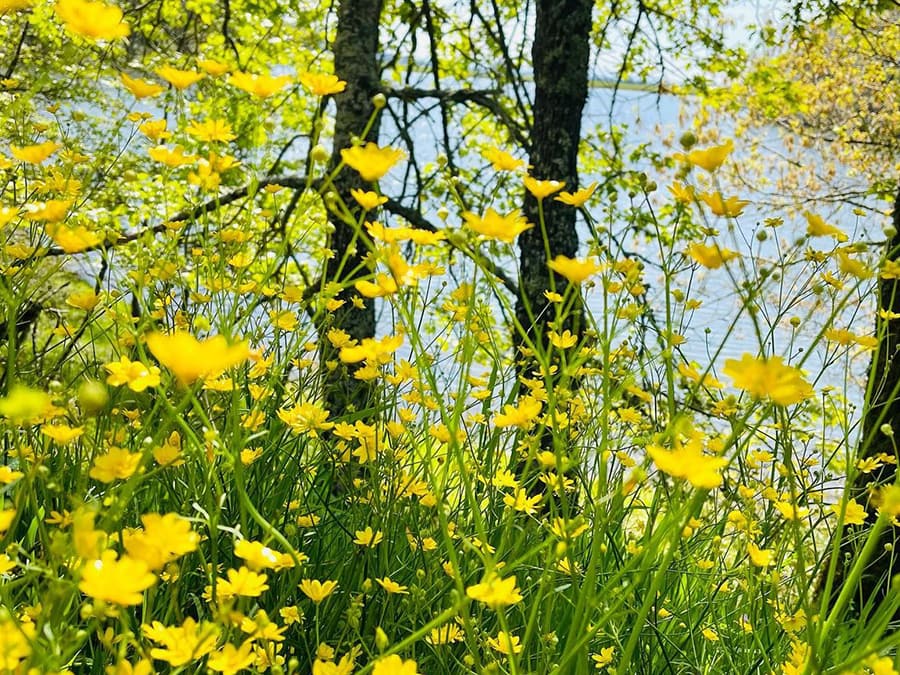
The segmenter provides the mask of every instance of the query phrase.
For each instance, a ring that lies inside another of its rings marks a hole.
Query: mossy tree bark
[[[375,336],[375,310],[373,300],[359,297],[353,286],[353,281],[368,274],[363,261],[366,251],[359,237],[359,228],[333,211],[328,216],[333,229],[329,244],[335,255],[327,263],[325,281],[343,286],[337,297],[345,303],[319,323],[320,357],[323,376],[323,398],[325,406],[334,416],[363,411],[370,406],[371,385],[367,382],[355,379],[339,361],[338,352],[325,337],[330,328],[342,329],[353,339],[360,340]],[[334,140],[331,170],[341,162],[340,150],[351,147],[353,137],[361,137],[375,112],[373,97],[380,89],[380,73],[378,60],[380,20],[384,0],[341,0],[338,7],[338,21],[333,50],[336,75],[347,83],[345,91],[337,95]],[[352,188],[371,189],[354,170],[345,167],[334,180],[333,191],[349,209],[354,221],[358,221],[359,209],[351,195]],[[365,135],[364,141],[377,141],[379,126],[376,118]]]
[[[867,403],[859,445],[858,458],[875,460],[877,467],[857,476],[851,488],[851,496],[867,509],[867,522],[862,525],[845,527],[842,537],[834,584],[829,599],[832,604],[847,581],[846,577],[878,516],[876,491],[881,486],[893,484],[896,479],[898,457],[895,444],[897,439],[884,432],[887,424],[900,438],[900,321],[887,317],[900,314],[900,279],[878,279],[876,329],[878,344],[870,369],[867,387]],[[850,615],[859,618],[868,604],[870,609],[876,608],[886,597],[892,586],[892,577],[900,573],[897,528],[889,526],[882,533],[878,548],[866,566],[856,588],[849,610]],[[900,234],[895,234],[887,244],[887,259],[900,260]],[[900,232],[900,193],[897,194],[893,214],[893,226]]]
[[[578,158],[583,109],[588,95],[588,69],[593,2],[589,0],[537,0],[532,57],[535,87],[529,157],[530,173],[536,179],[565,181],[565,190],[574,191],[578,186]],[[549,301],[544,292],[552,290],[564,295],[569,282],[548,268],[548,262],[558,255],[575,257],[577,253],[576,209],[548,197],[540,202],[526,190],[523,213],[534,227],[519,235],[520,279],[515,313],[520,328],[514,331],[513,342],[518,351],[517,369],[520,377],[535,377],[534,370],[541,368],[538,360],[528,353],[530,344],[540,353],[550,354],[547,335],[551,326],[561,333],[566,328],[579,335],[582,330],[582,309],[580,295],[562,322],[557,322],[557,305]],[[556,390],[562,400],[564,390],[573,390],[578,384],[559,380],[566,375],[543,368],[537,377],[543,379],[548,390]],[[553,450],[554,443],[564,440],[543,432],[537,440],[542,448]],[[528,489],[533,494],[543,490],[536,482]],[[518,474],[524,475],[528,461],[519,465]]]

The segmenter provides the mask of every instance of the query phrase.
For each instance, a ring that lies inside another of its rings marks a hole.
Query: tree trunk
[[[336,296],[345,303],[321,321],[319,326],[324,405],[335,416],[365,410],[369,405],[370,385],[366,382],[355,379],[339,361],[338,352],[325,337],[327,330],[333,327],[344,331],[358,341],[375,335],[375,313],[373,300],[362,298],[361,306],[352,282],[367,273],[362,262],[366,252],[360,240],[357,227],[331,212],[328,219],[333,229],[329,246],[336,254],[327,263],[326,280],[346,287]],[[331,170],[341,162],[340,150],[351,147],[353,137],[362,135],[375,110],[371,97],[379,90],[380,76],[378,63],[379,29],[383,0],[340,0],[338,11],[338,24],[333,49],[336,75],[347,83],[345,91],[336,96],[336,116]],[[357,219],[359,208],[350,193],[352,188],[371,189],[354,170],[345,167],[334,180],[334,191]],[[377,141],[379,124],[376,120],[366,134],[365,141]]]
[[[565,190],[574,191],[578,185],[577,165],[582,115],[588,92],[588,68],[593,1],[589,0],[537,0],[535,31],[532,53],[535,87],[532,130],[530,140],[530,175],[537,179],[565,181]],[[561,294],[566,292],[568,281],[548,268],[547,263],[558,255],[576,257],[577,250],[576,209],[548,197],[541,203],[526,190],[523,215],[535,226],[519,235],[520,267],[519,295],[516,305],[516,316],[522,332],[514,330],[513,343],[517,350],[517,371],[520,378],[534,377],[537,361],[517,349],[530,343],[543,353],[548,353],[548,325],[556,319],[556,310],[544,293],[552,289]],[[560,332],[567,329],[578,335],[582,330],[582,309],[580,297],[561,324],[555,328]],[[540,374],[548,391],[575,390],[578,384],[570,380],[561,384],[559,379],[567,377],[561,369],[554,374],[547,371]],[[520,458],[515,469],[520,478],[525,480],[531,495],[544,492],[543,485],[526,475],[531,464],[527,458]],[[542,449],[555,451],[554,443],[565,444],[565,440],[545,431],[536,440]],[[570,499],[560,501],[553,497],[553,501],[567,510],[574,504]]]
[[[880,340],[869,373],[868,389],[871,393],[865,414],[858,456],[862,458],[896,457],[893,438],[881,431],[884,424],[890,425],[895,432],[900,433],[900,321],[882,318],[881,310],[900,315],[900,280],[879,278],[878,283],[878,304],[876,316],[876,334]],[[842,538],[833,591],[830,596],[831,603],[838,596],[857,554],[864,544],[871,526],[877,519],[877,510],[872,498],[872,490],[876,487],[895,483],[897,463],[883,462],[870,473],[860,473],[851,489],[851,496],[867,509],[867,522],[863,525],[846,527]],[[884,600],[892,585],[892,577],[900,572],[900,561],[896,560],[898,542],[894,527],[889,525],[882,533],[880,545],[866,567],[856,590],[849,612],[851,616],[858,618],[865,604],[871,602],[874,609]],[[900,234],[895,234],[888,244],[888,259],[900,261]],[[900,232],[900,192],[895,200],[893,216],[894,227]]]
[[[592,2],[588,0],[537,0],[535,34],[532,53],[535,85],[535,97],[531,138],[530,172],[535,178],[565,181],[567,190],[575,191],[578,181],[577,161],[583,108],[587,97]],[[530,339],[543,343],[546,324],[553,310],[543,292],[551,288],[551,273],[546,263],[558,254],[574,258],[577,252],[576,209],[549,198],[544,199],[541,220],[538,201],[529,193],[525,193],[524,214],[535,227],[519,235],[521,285],[516,308],[517,319]],[[555,274],[555,287],[560,294],[566,289],[566,280]],[[515,340],[519,346],[523,339],[517,334]],[[577,317],[571,317],[572,324],[577,323]]]

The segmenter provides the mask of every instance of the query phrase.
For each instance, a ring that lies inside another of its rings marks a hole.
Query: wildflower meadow
[[[0,0],[0,674],[282,673],[299,675],[888,674],[899,672],[893,531],[900,515],[897,477],[897,214],[891,222],[890,175],[879,183],[840,145],[842,168],[801,180],[797,161],[776,185],[773,160],[761,160],[778,110],[795,134],[838,112],[815,98],[774,31],[751,69],[748,44],[755,27],[731,47],[720,3]],[[667,130],[587,126],[588,55],[635,33],[612,85],[592,85],[613,101],[651,80],[656,56],[685,60],[711,78],[682,77],[680,110]],[[852,31],[825,11],[796,14],[825,50],[836,30]],[[856,21],[874,31],[884,8],[858,2]],[[840,180],[863,176],[859,194],[830,198]]]

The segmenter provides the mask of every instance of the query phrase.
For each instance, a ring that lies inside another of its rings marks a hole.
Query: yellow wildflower
[[[517,159],[512,155],[496,147],[491,147],[482,151],[482,156],[489,162],[496,171],[514,171],[525,166],[525,160]]]
[[[135,473],[140,465],[142,457],[141,453],[131,453],[121,447],[111,446],[105,454],[95,457],[93,465],[89,473],[90,477],[105,483],[109,483],[119,479],[127,479]]]
[[[785,406],[792,405],[812,396],[814,392],[812,386],[804,380],[799,369],[783,364],[781,357],[757,358],[745,352],[740,361],[729,359],[725,361],[724,373],[732,377],[735,387],[742,389],[756,398],[767,398],[778,405]]]
[[[201,659],[215,649],[219,635],[219,628],[214,624],[205,621],[198,624],[194,618],[188,616],[180,626],[166,626],[158,621],[154,621],[151,625],[144,624],[141,628],[145,637],[162,646],[152,648],[149,653],[152,658],[168,662],[172,666],[177,668]]]
[[[267,98],[280,91],[290,82],[291,78],[287,75],[275,76],[258,74],[254,74],[238,71],[230,76],[228,82],[232,85],[258,98],[263,99]]]
[[[483,603],[489,607],[495,609],[520,602],[523,597],[518,590],[516,576],[512,576],[502,579],[491,572],[483,582],[470,586],[466,590],[466,594],[469,598]]]
[[[558,255],[552,260],[547,263],[548,267],[565,278],[570,282],[574,284],[581,284],[590,277],[602,270],[603,268],[595,258],[575,259],[562,255]]]
[[[202,79],[205,75],[199,72],[191,70],[181,70],[167,65],[157,68],[154,72],[169,83],[178,90],[184,90]]]
[[[228,675],[234,675],[243,670],[250,669],[256,659],[252,640],[246,640],[239,648],[230,643],[226,643],[209,656],[207,665],[211,670]]]
[[[528,192],[532,194],[536,199],[541,200],[559,191],[565,186],[565,182],[554,180],[540,180],[526,174],[523,179],[524,184]]]
[[[685,443],[678,442],[673,450],[668,450],[658,445],[650,444],[646,446],[646,452],[660,471],[676,478],[686,479],[692,486],[703,489],[712,489],[718,487],[722,484],[721,470],[729,463],[726,458],[704,454],[702,447],[702,437],[694,436]]]
[[[750,203],[749,200],[742,200],[735,196],[725,199],[719,191],[714,193],[699,193],[698,198],[706,204],[715,215],[729,217],[735,217],[739,216],[743,213],[743,209]]]
[[[220,119],[211,119],[201,122],[191,122],[186,129],[187,133],[194,138],[201,141],[212,142],[228,142],[236,138],[231,126],[227,121]]]
[[[221,577],[217,581],[216,591],[218,599],[228,599],[234,596],[251,597],[258,597],[269,588],[266,575],[252,571],[245,565],[236,570],[232,569],[227,570],[227,580]]]
[[[700,167],[709,172],[713,172],[721,166],[732,151],[734,146],[732,140],[728,139],[725,143],[704,149],[696,149],[692,150],[685,156],[681,154],[676,155],[677,159],[685,160],[692,165]]]
[[[43,202],[25,204],[25,219],[50,223],[57,223],[65,219],[67,213],[72,204],[72,200],[64,199],[53,199]],[[61,235],[63,237],[71,237],[73,249],[81,245],[80,240],[89,236],[88,230],[81,225],[70,232],[64,229]],[[48,228],[48,234],[54,238],[53,233]],[[58,242],[62,247],[62,242]]]
[[[133,559],[127,556],[118,559],[115,551],[107,550],[102,553],[100,558],[86,563],[82,569],[79,589],[85,594],[96,599],[123,606],[140,604],[143,599],[143,591],[156,583],[156,578],[143,561]]]
[[[376,579],[376,581],[388,594],[408,594],[408,587],[400,584],[390,579],[390,578],[386,576],[382,579]]]
[[[147,366],[139,361],[132,362],[127,356],[122,356],[118,362],[111,362],[103,366],[109,373],[106,382],[113,386],[127,385],[132,391],[140,392],[150,387],[157,387],[160,383],[160,369],[156,366]]]
[[[317,580],[303,579],[299,585],[299,589],[311,600],[316,604],[318,604],[331,595],[338,585],[336,581],[329,580],[322,582]]]
[[[593,195],[599,185],[595,181],[593,183],[572,193],[564,191],[554,198],[557,201],[578,208],[582,207]]]
[[[92,40],[109,40],[127,37],[130,33],[130,26],[123,21],[123,11],[119,8],[100,1],[72,0],[59,0],[54,8],[57,15],[71,32]]]
[[[710,269],[716,269],[726,262],[740,256],[737,252],[725,248],[721,248],[716,244],[710,246],[699,243],[693,243],[689,245],[687,252],[692,259],[699,264]]]
[[[372,671],[372,675],[420,675],[417,670],[417,663],[413,660],[404,660],[399,656],[395,654],[389,656],[380,658],[376,660]]]
[[[508,655],[517,654],[521,652],[523,648],[519,637],[508,633],[504,631],[499,631],[496,638],[488,638],[487,643],[491,648],[503,654]]]
[[[138,78],[133,78],[125,73],[120,73],[120,78],[122,83],[135,98],[140,99],[156,96],[166,90],[163,86],[149,80]]]
[[[147,345],[154,357],[163,365],[172,371],[182,384],[190,384],[199,379],[214,379],[230,368],[246,361],[249,357],[249,347],[245,341],[229,345],[224,336],[218,335],[199,341],[192,334],[182,331],[169,334],[153,333],[147,337]]]
[[[365,181],[373,182],[381,178],[399,161],[406,156],[401,150],[389,147],[380,147],[370,141],[364,146],[358,146],[342,149],[340,153],[344,163],[356,170]]]
[[[159,571],[167,564],[197,549],[201,536],[192,530],[190,521],[175,513],[161,515],[157,513],[149,513],[141,516],[143,529],[124,531],[122,540],[123,546],[131,558],[145,562],[150,570]]]
[[[492,208],[488,208],[483,216],[470,212],[463,213],[463,219],[468,227],[485,238],[498,240],[507,243],[513,243],[518,235],[534,226],[528,222],[520,210],[514,210],[504,216],[498,213]]]
[[[101,236],[82,225],[71,226],[61,225],[48,225],[46,228],[47,233],[56,244],[66,253],[72,254],[84,251],[90,248],[96,247],[102,240]]]
[[[62,424],[45,425],[41,427],[41,433],[50,438],[57,443],[64,445],[72,442],[80,437],[84,432],[84,427],[73,427]]]
[[[368,547],[373,547],[383,540],[383,533],[379,531],[373,531],[372,526],[367,526],[364,530],[356,531],[355,536],[354,543],[361,546]]]
[[[315,96],[325,96],[340,93],[344,91],[346,87],[346,82],[331,74],[325,74],[309,72],[303,72],[297,76],[302,85],[308,89]]]
[[[10,145],[10,151],[14,158],[18,159],[19,161],[31,164],[41,164],[60,148],[59,144],[51,141],[48,141],[43,143],[19,147],[21,146]]]
[[[833,225],[826,223],[822,217],[807,211],[803,213],[808,223],[807,230],[807,235],[812,237],[829,236],[833,237],[839,242],[844,242],[848,240],[848,236],[841,230]]]

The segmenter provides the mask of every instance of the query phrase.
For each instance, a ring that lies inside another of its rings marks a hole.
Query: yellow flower
[[[59,0],[54,8],[57,15],[71,32],[92,40],[109,40],[127,37],[130,33],[130,26],[123,21],[123,11],[119,8],[99,1],[95,2],[83,0]]]
[[[363,146],[356,146],[341,150],[341,156],[344,163],[356,170],[365,181],[376,181],[383,177],[396,163],[405,157],[405,153],[401,150],[389,147],[379,148],[375,143],[370,142]]]
[[[677,202],[688,205],[692,204],[695,198],[693,186],[686,186],[681,183],[676,181],[669,188],[669,190]]]
[[[517,581],[515,575],[502,579],[494,574],[489,574],[483,582],[471,586],[466,589],[467,597],[483,603],[489,607],[495,609],[520,602],[523,598],[517,587]]]
[[[359,345],[348,344],[341,347],[339,354],[340,360],[345,363],[358,363],[362,361],[369,361],[373,363],[381,364],[389,362],[393,353],[403,344],[403,335],[387,336],[381,339],[365,338]]]
[[[567,328],[561,335],[555,331],[548,331],[548,338],[551,344],[559,349],[568,349],[574,346],[578,343],[579,338],[577,334],[572,334]]]
[[[834,238],[839,242],[844,242],[848,240],[848,236],[841,230],[833,225],[826,223],[822,217],[816,214],[813,214],[807,211],[804,215],[807,221],[807,235],[813,237],[826,236],[830,236]]]
[[[271,322],[273,326],[285,331],[292,331],[298,325],[298,319],[295,313],[288,310],[277,311],[277,309],[269,312]]]
[[[698,195],[699,199],[705,203],[715,215],[729,217],[736,217],[741,215],[745,206],[749,204],[749,200],[742,200],[735,196],[725,199],[719,191],[714,193],[702,193]]]
[[[711,628],[704,628],[701,632],[704,637],[708,640],[714,642],[719,641],[719,637],[715,630]]]
[[[525,175],[523,180],[525,187],[536,199],[541,200],[551,195],[565,187],[565,183],[561,181],[551,180],[539,180],[529,175]]]
[[[374,209],[388,201],[387,197],[383,197],[372,191],[365,191],[353,188],[355,189],[351,189],[351,195],[364,210],[369,211]],[[367,229],[372,223],[366,223]]]
[[[847,501],[843,521],[845,525],[862,525],[865,523],[867,514],[864,506],[856,502],[855,498]],[[831,509],[836,515],[840,516],[841,510],[841,503],[831,505]]]
[[[334,423],[328,421],[329,411],[324,409],[318,404],[311,402],[303,402],[290,409],[277,411],[278,417],[297,434],[308,433],[314,438],[318,437],[318,431],[326,431],[334,427]]]
[[[45,392],[15,383],[10,390],[8,395],[0,399],[0,414],[16,423],[22,423],[39,421],[53,414],[54,407],[50,396]]]
[[[231,75],[228,81],[230,84],[258,98],[265,99],[280,91],[290,82],[291,78],[287,75],[277,76],[254,74],[238,71]]]
[[[118,362],[113,362],[103,365],[109,373],[106,383],[115,386],[127,385],[132,391],[140,392],[150,387],[157,387],[160,383],[160,369],[155,366],[147,366],[140,362],[133,362],[126,356],[122,356]]]
[[[383,540],[383,533],[379,531],[373,531],[370,525],[363,530],[355,531],[356,537],[353,542],[359,545],[367,547],[373,547]]]
[[[276,551],[259,542],[243,539],[235,542],[234,551],[236,556],[242,558],[251,569],[273,569],[277,571],[286,568],[291,568],[295,566],[294,560],[289,554]],[[306,556],[299,554],[301,563],[306,561]]]
[[[525,160],[517,159],[512,155],[498,148],[493,147],[482,150],[482,156],[491,163],[493,168],[497,171],[514,171],[525,166]]]
[[[245,341],[229,345],[224,336],[218,335],[199,341],[192,334],[182,331],[177,331],[172,334],[153,333],[147,337],[147,345],[154,357],[164,366],[171,370],[182,384],[190,384],[199,379],[214,379],[230,368],[246,361],[249,357],[249,347]]]
[[[710,246],[699,243],[693,243],[689,245],[687,252],[692,259],[699,264],[710,269],[716,269],[726,262],[739,256],[738,252],[724,248],[720,248],[716,243]]]
[[[542,409],[542,402],[530,396],[524,396],[519,400],[518,405],[506,404],[503,409],[503,412],[495,414],[493,421],[495,426],[502,428],[512,426],[516,426],[522,428],[529,428],[539,415]]]
[[[372,675],[420,675],[417,670],[417,663],[413,660],[404,660],[399,656],[395,654],[389,656],[380,658],[376,660],[372,671]]]
[[[33,0],[0,0],[0,16],[23,9],[29,8],[32,4]],[[4,661],[0,660],[0,670]],[[15,670],[11,667],[9,667],[10,670]]]
[[[227,579],[218,578],[216,590],[218,599],[228,599],[234,596],[251,597],[258,597],[269,588],[266,575],[254,572],[245,566],[241,566],[238,570],[232,569],[227,570]]]
[[[388,594],[408,594],[408,587],[399,584],[386,576],[382,579],[376,579],[376,581]]]
[[[144,591],[156,582],[156,577],[149,570],[148,566],[142,561],[125,556],[117,560],[117,554],[111,550],[107,550],[102,553],[100,558],[86,563],[82,569],[79,588],[84,594],[96,599],[123,606],[141,604]]]
[[[354,283],[354,287],[361,296],[368,298],[376,298],[389,296],[397,292],[399,287],[395,279],[390,275],[383,273],[379,273],[375,275],[375,281],[361,280]]]
[[[84,434],[84,427],[73,427],[62,424],[55,425],[43,425],[40,430],[44,435],[50,438],[57,443],[62,444],[69,444]]]
[[[20,471],[14,470],[8,466],[4,465],[0,467],[0,484],[7,485],[18,480],[24,476],[24,473]]]
[[[571,193],[564,191],[559,194],[554,200],[578,208],[582,207],[593,195],[599,185],[595,181],[589,185],[576,191],[575,193]]]
[[[780,356],[774,356],[767,359],[754,357],[745,352],[740,361],[729,359],[725,361],[724,373],[733,379],[734,386],[745,391],[756,398],[768,398],[777,405],[786,406],[794,404],[812,396],[814,392],[812,386],[803,379],[799,369],[784,364]]]
[[[181,626],[166,626],[156,620],[150,625],[142,625],[142,633],[151,640],[163,646],[151,649],[150,654],[152,658],[164,661],[177,668],[201,659],[215,649],[219,634],[219,628],[214,624],[205,621],[198,624],[192,617],[187,617]]]
[[[16,509],[0,509],[0,535],[6,532],[11,527],[16,514]]]
[[[127,479],[135,473],[140,465],[142,457],[141,453],[130,453],[125,449],[113,446],[105,454],[95,457],[93,465],[89,473],[90,477],[105,483],[109,483],[119,479]]]
[[[580,284],[590,277],[602,270],[603,268],[595,258],[577,259],[569,258],[566,256],[558,255],[552,260],[547,263],[548,267],[565,278],[570,282],[574,284]]]
[[[159,571],[167,564],[197,549],[200,539],[199,535],[192,530],[190,521],[175,513],[161,515],[157,513],[149,513],[141,516],[142,530],[126,530],[122,538],[123,546],[131,558],[145,562],[150,570]]]
[[[496,638],[488,638],[487,643],[493,649],[503,654],[508,655],[517,654],[521,652],[523,648],[519,637],[508,633],[504,631],[499,631]]]
[[[90,289],[87,290],[77,291],[69,295],[66,299],[66,304],[73,307],[86,311],[90,311],[94,309],[101,298]]]
[[[517,488],[514,494],[509,494],[505,495],[503,500],[504,504],[516,511],[525,513],[531,515],[537,511],[538,505],[542,498],[540,493],[533,496],[529,496],[526,490],[522,488]]]
[[[199,72],[191,70],[181,70],[167,65],[157,68],[154,72],[177,89],[184,90],[202,79],[205,75]]]
[[[615,652],[615,648],[611,646],[601,649],[600,654],[593,654],[591,659],[595,662],[595,667],[599,669],[609,665],[613,660]]]
[[[325,96],[339,93],[344,91],[346,87],[346,82],[331,74],[326,74],[307,72],[298,74],[298,78],[302,85],[308,89],[315,96]]]
[[[120,73],[120,79],[123,84],[135,98],[140,99],[156,96],[166,90],[163,86],[149,80],[138,78],[133,78],[125,73]]]
[[[32,204],[27,204],[25,208],[25,217],[30,220],[40,221],[50,223],[56,223],[65,219],[68,210],[72,204],[71,200],[52,199],[45,202],[41,202]],[[82,225],[73,230],[75,237],[82,236],[88,232]],[[48,231],[52,238],[53,232]]]
[[[429,634],[424,640],[431,645],[451,644],[462,640],[464,636],[462,629],[457,625],[453,623],[448,624],[432,629]]]
[[[102,241],[102,237],[96,233],[89,230],[83,225],[68,226],[64,225],[47,225],[46,230],[51,239],[66,253],[72,254],[84,251],[97,246]]]
[[[181,146],[176,146],[173,150],[163,145],[153,147],[148,149],[148,155],[155,161],[162,163],[171,168],[176,168],[184,165],[191,164],[196,160],[196,156],[185,154]]]
[[[513,243],[519,234],[533,227],[519,210],[514,210],[505,216],[500,215],[492,208],[488,208],[483,217],[471,212],[465,212],[462,217],[468,227],[485,238],[498,240],[507,243]]]
[[[337,587],[339,583],[330,580],[323,582],[317,580],[303,579],[299,585],[299,589],[311,600],[316,604],[320,603],[329,596],[330,596]]]
[[[872,271],[862,262],[851,257],[849,253],[843,249],[837,250],[838,267],[841,272],[855,277],[858,279],[863,280],[872,276]]]
[[[734,146],[733,141],[730,139],[723,144],[703,149],[695,149],[690,151],[686,156],[680,154],[675,157],[684,160],[709,172],[713,172],[721,166],[732,151]]]
[[[21,146],[10,145],[10,151],[14,158],[18,159],[19,161],[31,164],[40,164],[47,159],[61,147],[56,142],[48,141],[43,143],[19,147]]]
[[[886,260],[880,270],[880,277],[887,280],[894,279],[900,279],[900,260],[890,260]]]
[[[197,59],[197,66],[207,74],[214,77],[227,73],[230,69],[230,65],[211,59]]]
[[[348,654],[342,657],[338,663],[330,661],[322,660],[318,658],[314,661],[312,669],[312,675],[353,675],[355,667],[352,655]]]
[[[668,450],[658,445],[652,444],[646,446],[646,451],[654,463],[658,470],[676,478],[685,479],[693,486],[702,489],[712,489],[718,487],[722,484],[721,470],[729,463],[726,458],[708,455],[703,453],[701,436],[694,436],[686,443],[677,442],[674,450]]]
[[[208,142],[227,142],[235,139],[236,137],[230,125],[227,121],[219,119],[212,119],[202,122],[193,122],[187,126],[186,132],[195,139]]]
[[[253,650],[253,640],[246,640],[239,648],[230,643],[226,643],[214,653],[210,655],[206,665],[212,670],[223,673],[226,675],[234,675],[242,670],[249,669],[255,661],[256,656]]]
[[[773,549],[759,549],[754,542],[749,542],[747,545],[747,553],[751,563],[755,566],[760,567],[767,567],[771,565],[773,561],[774,553]]]

